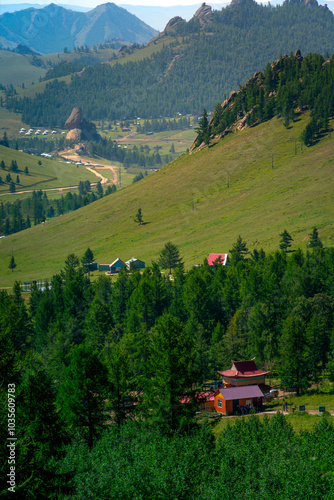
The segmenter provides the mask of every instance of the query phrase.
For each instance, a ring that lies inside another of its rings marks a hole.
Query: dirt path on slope
[[[111,171],[113,178],[111,182],[117,185],[118,181],[117,171],[115,170],[119,167],[109,165],[99,164],[99,166],[94,168],[92,166],[88,166],[82,165],[88,170],[99,178],[101,179],[101,184],[107,184],[111,180],[97,172],[95,168],[97,168],[101,170],[105,169]],[[41,191],[54,192],[58,192],[59,195],[65,191],[78,188],[78,185],[71,185],[73,186],[68,186],[53,188],[45,188]],[[37,187],[34,189],[19,191],[14,192],[16,193],[0,193],[0,197],[8,195],[17,195],[29,193],[36,191]],[[80,156],[73,155],[73,161],[80,161]],[[91,186],[94,187],[97,185],[97,181],[96,183],[91,183]],[[72,155],[71,157],[67,157],[72,160]],[[76,160],[77,157],[79,160]]]
[[[117,169],[118,167],[101,163],[99,163],[98,166],[90,165],[89,166],[83,165],[88,170],[92,173],[96,175],[97,177],[101,178],[101,183],[103,184],[107,184],[109,180],[109,179],[103,176],[103,175],[96,171],[96,168],[100,170],[106,169],[111,171],[113,176],[113,178],[112,182],[115,184],[119,183],[118,182]],[[66,155],[66,158],[73,161],[82,161],[82,157],[79,155],[73,154],[69,154],[71,155]]]

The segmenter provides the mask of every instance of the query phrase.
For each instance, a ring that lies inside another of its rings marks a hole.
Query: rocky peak
[[[253,3],[255,4],[254,0],[232,0],[230,4],[229,3],[229,7],[235,7],[240,5],[241,6],[251,3]]]
[[[309,7],[318,6],[318,4],[317,0],[304,0],[305,5]]]
[[[213,14],[211,6],[207,5],[205,4],[207,3],[202,3],[202,4],[199,8],[195,13],[192,19],[196,18],[198,19],[201,25],[206,24],[212,22]]]
[[[301,0],[285,0],[284,4],[285,3],[288,1],[295,3],[304,3],[307,7],[318,7],[319,5],[317,1],[318,0],[304,0],[301,2],[299,1]]]
[[[183,20],[180,16],[176,16],[171,19],[170,19],[165,28],[164,31],[167,31],[174,28],[175,26],[181,22],[183,22]]]

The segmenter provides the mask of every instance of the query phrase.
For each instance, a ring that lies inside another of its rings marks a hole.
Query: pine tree
[[[243,261],[245,260],[245,256],[249,253],[246,242],[243,241],[240,235],[239,235],[236,242],[233,246],[231,250],[229,252],[231,253],[233,261],[236,262]]]
[[[290,246],[291,248],[291,243],[293,240],[293,239],[289,233],[285,230],[284,231],[284,232],[280,234],[281,239],[279,247],[285,251],[285,253]]]
[[[108,377],[106,368],[99,359],[96,353],[92,351],[90,346],[81,344],[72,351],[69,365],[65,371],[64,377],[60,385],[58,397],[58,403],[64,419],[72,430],[76,431],[86,439],[90,448],[92,447],[94,440],[100,433],[104,427],[106,419],[104,399],[105,400],[108,383]]]
[[[81,260],[83,267],[83,268],[85,272],[88,272],[88,276],[90,275],[91,265],[93,263],[94,259],[94,255],[92,250],[88,247],[84,255]]]
[[[323,245],[319,237],[317,228],[315,227],[314,226],[312,233],[308,236],[310,236],[310,239],[307,245],[310,248],[321,248]]]
[[[206,144],[210,143],[209,142],[209,134],[210,136],[209,129],[209,125],[207,112],[205,108],[203,110],[203,114],[199,122],[199,124],[197,128],[195,128],[195,132],[196,131],[198,135],[196,143],[198,147],[203,141]]]
[[[17,406],[17,420],[20,424],[17,430],[19,447],[20,451],[17,458],[17,467],[20,471],[18,477],[17,486],[20,498],[51,498],[59,492],[59,485],[67,479],[60,474],[58,478],[54,471],[54,462],[61,459],[63,454],[63,446],[67,441],[68,437],[65,432],[63,423],[55,406],[55,385],[50,376],[39,364],[36,358],[28,354],[25,360],[23,379],[18,389]]]
[[[149,422],[166,434],[172,434],[182,430],[187,431],[189,426],[193,426],[196,409],[196,403],[192,386],[193,382],[194,358],[193,341],[178,319],[169,314],[163,314],[156,322],[151,338],[149,368],[152,376],[146,378],[144,385],[143,409],[146,410],[146,415]]]
[[[312,369],[307,363],[306,342],[305,323],[299,315],[291,314],[284,322],[282,330],[282,335],[280,339],[280,351],[281,359],[279,371],[280,371],[281,381],[282,386],[287,388],[292,387],[297,388],[297,394],[299,394],[301,389],[308,387],[310,377],[310,373]]]
[[[141,207],[140,209],[139,207],[135,217],[134,222],[138,223],[138,225],[142,225],[143,223],[143,219]]]
[[[119,343],[111,345],[111,349],[108,347],[111,351],[107,358],[108,359],[107,364],[109,375],[109,380],[108,399],[114,422],[119,426],[126,421],[132,410],[132,406],[129,395],[130,391],[130,370],[128,356],[124,348]]]
[[[167,242],[164,248],[160,253],[158,261],[158,263],[162,269],[169,269],[169,274],[171,274],[172,270],[172,268],[175,268],[181,261],[181,260],[177,246],[171,243],[172,242]]]
[[[9,266],[8,266],[12,271],[13,273],[13,271],[17,265],[15,261],[15,259],[13,255],[13,253],[10,260]]]
[[[5,147],[9,148],[9,145],[7,135],[5,131],[3,134],[2,140],[0,140],[0,145],[4,146]]]

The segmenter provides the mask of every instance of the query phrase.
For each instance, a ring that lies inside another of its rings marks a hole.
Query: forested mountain
[[[0,36],[1,48],[21,44],[26,46],[33,50],[44,54],[63,51],[65,47],[70,50],[76,46],[91,45],[99,44],[112,39],[121,39],[129,42],[142,44],[147,42],[158,33],[132,14],[112,3],[105,3],[85,13],[69,10],[54,4],[50,4],[42,9],[31,8],[12,13],[6,13],[0,16]]]
[[[325,59],[319,54],[310,54],[303,58],[298,50],[295,55],[283,56],[270,66],[269,62],[263,72],[258,72],[243,85],[239,91],[231,93],[230,97],[221,105],[217,104],[214,110],[213,116],[209,124],[206,110],[204,110],[203,115],[199,123],[198,134],[194,144],[195,148],[201,145],[209,144],[210,140],[219,139],[235,128],[241,130],[246,127],[254,125],[270,119],[276,115],[284,118],[284,123],[286,127],[303,112],[311,109],[310,120],[300,137],[306,145],[312,144],[320,132],[329,132],[329,119],[334,116],[334,55],[329,59]]]
[[[22,113],[23,120],[32,125],[62,126],[74,104],[81,107],[88,119],[117,119],[136,115],[146,118],[172,115],[177,112],[185,113],[202,112],[203,108],[211,109],[231,91],[236,89],[259,69],[264,70],[267,63],[276,60],[280,55],[301,50],[303,55],[309,52],[316,52],[323,55],[334,52],[334,15],[328,9],[314,4],[308,6],[302,1],[287,1],[281,6],[258,5],[252,0],[241,0],[219,11],[214,11],[204,23],[200,15],[195,16],[188,23],[179,19],[158,38],[151,42],[152,55],[144,57],[148,49],[136,49],[133,54],[109,65],[105,64],[92,68],[88,67],[78,76],[74,76],[69,85],[59,81],[50,81],[43,93],[33,98],[14,99],[10,107]]]

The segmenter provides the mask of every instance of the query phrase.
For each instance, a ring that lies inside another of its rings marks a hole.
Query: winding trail
[[[100,170],[104,170],[104,169],[112,171],[113,178],[111,182],[113,184],[118,184],[118,180],[117,175],[116,166],[107,165],[99,164],[99,167],[87,166],[83,165],[86,169],[92,173],[100,179],[101,179],[101,184],[105,185],[110,182],[110,180],[97,171],[96,168]],[[58,192],[58,195],[67,190],[77,189],[79,185],[71,185],[73,186],[68,186],[53,188],[45,188],[41,191],[54,192]],[[0,197],[3,196],[16,195],[20,195],[36,191],[37,187],[33,189],[17,191],[14,193],[7,192],[5,193],[0,193]],[[96,183],[91,183],[91,186],[95,187],[97,185],[97,181]],[[73,156],[73,161],[78,158]],[[72,157],[68,158],[72,159]]]

